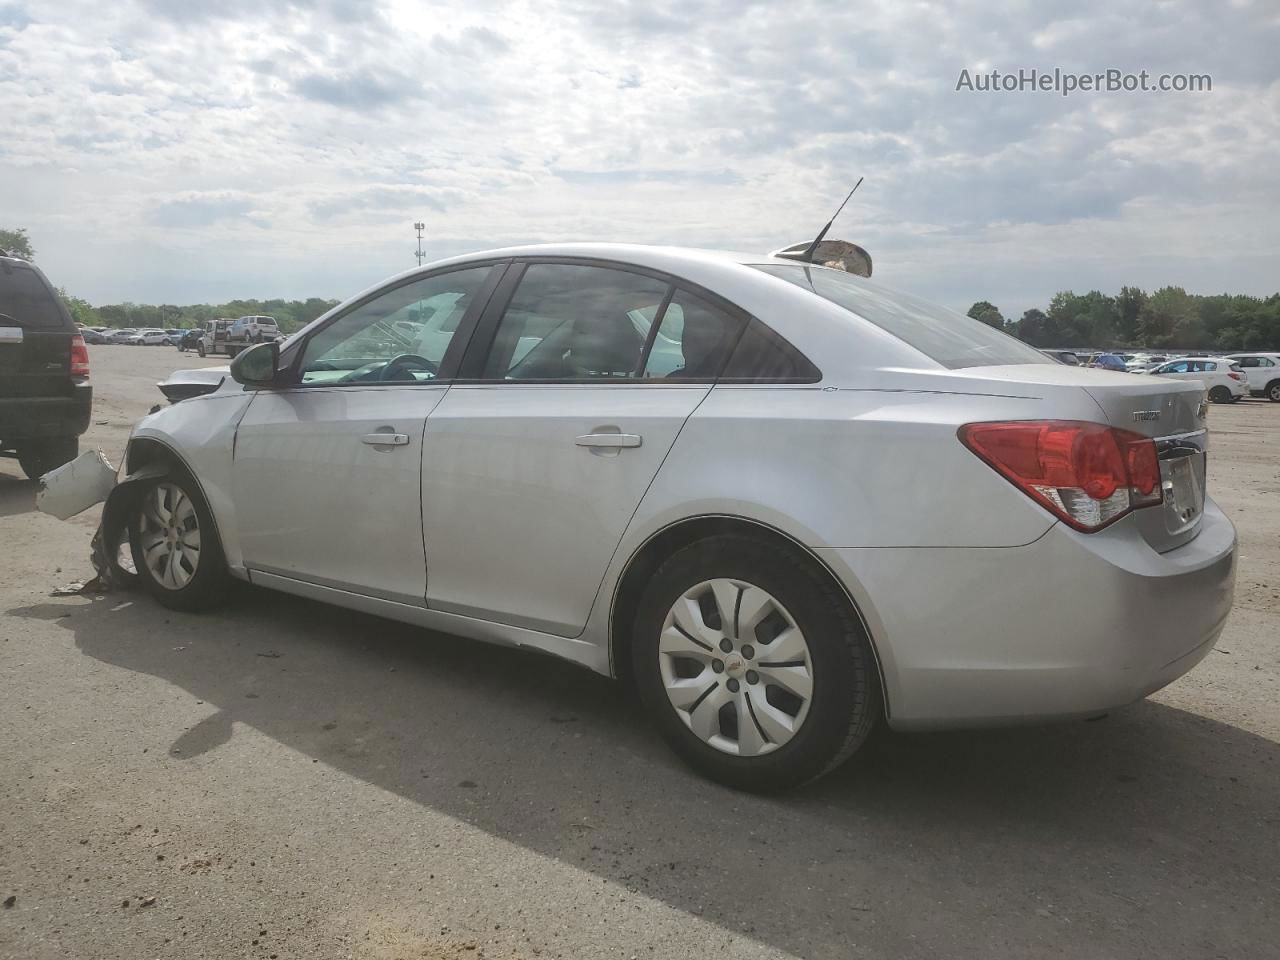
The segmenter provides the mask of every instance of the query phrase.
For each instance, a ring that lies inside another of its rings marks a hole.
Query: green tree
[[[1003,329],[1005,325],[1005,319],[997,307],[986,300],[974,303],[967,311],[967,315],[997,329]]]
[[[1112,346],[1117,340],[1118,312],[1115,300],[1095,290],[1083,295],[1078,295],[1069,290],[1056,293],[1051,301],[1048,312],[1050,327],[1058,336],[1060,346]]]
[[[1194,300],[1183,288],[1170,286],[1159,289],[1149,296],[1139,314],[1139,338],[1144,345],[1155,347],[1174,347],[1188,349],[1202,345],[1192,342],[1202,328],[1200,324],[1197,306]]]
[[[1139,335],[1139,316],[1147,298],[1147,294],[1139,288],[1135,287],[1123,286],[1116,300],[1118,315],[1118,333],[1121,340],[1126,343],[1132,343],[1136,341]]]
[[[17,228],[13,230],[0,229],[0,249],[5,251],[14,256],[28,260],[34,260],[34,250],[31,244],[26,228]]]
[[[1017,337],[1034,346],[1045,347],[1055,345],[1058,341],[1056,329],[1051,328],[1049,319],[1044,312],[1036,308],[1032,308],[1025,311],[1021,318],[1017,323]]]
[[[64,288],[58,288],[58,293],[75,322],[85,326],[97,326],[104,324],[98,311],[89,304],[86,300],[69,295]]]

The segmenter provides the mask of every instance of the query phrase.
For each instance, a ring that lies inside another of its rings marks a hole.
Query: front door
[[[493,267],[482,265],[397,284],[361,302],[311,334],[301,349],[292,387],[257,392],[238,428],[234,456],[234,482],[239,539],[247,568],[420,606],[427,590],[420,501],[423,432],[427,417],[449,389],[439,376],[455,332],[480,311]]]
[[[454,385],[428,418],[424,443],[423,518],[428,567],[427,599],[432,608],[572,637],[583,630],[608,564],[630,520],[688,417],[706,396],[742,325],[736,317],[652,275],[593,265],[536,262],[528,266],[504,311],[496,303],[478,330],[462,371],[470,381]]]

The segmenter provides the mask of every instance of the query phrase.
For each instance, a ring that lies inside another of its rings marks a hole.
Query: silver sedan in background
[[[201,393],[147,416],[131,435],[124,480],[108,498],[103,534],[127,532],[138,574],[154,598],[175,609],[202,609],[221,600],[228,577],[476,639],[544,651],[634,684],[656,727],[684,760],[719,781],[747,789],[782,789],[824,774],[855,752],[879,719],[906,730],[1088,717],[1143,697],[1193,668],[1212,648],[1232,604],[1236,533],[1205,490],[1206,410],[1199,384],[1066,366],[982,323],[837,270],[779,258],[627,245],[570,244],[497,250],[429,264],[355,296],[286,341],[250,348]]]

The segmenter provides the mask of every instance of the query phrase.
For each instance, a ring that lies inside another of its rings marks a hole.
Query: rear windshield
[[[52,291],[38,273],[28,266],[0,265],[0,313],[14,319],[20,327],[59,329],[70,325]]]
[[[1034,348],[979,321],[911,296],[888,290],[862,278],[835,269],[805,265],[785,265],[765,264],[755,268],[799,286],[843,307],[901,340],[945,367],[953,369],[976,366],[1038,363],[1051,364],[1055,362]]]

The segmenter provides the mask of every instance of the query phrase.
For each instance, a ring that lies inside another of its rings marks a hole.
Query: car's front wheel
[[[148,483],[137,499],[129,529],[130,543],[135,568],[146,590],[163,605],[175,610],[194,611],[212,608],[221,598],[228,580],[225,560],[211,514],[195,484],[184,477],[167,476]]]
[[[1280,402],[1280,380],[1276,380],[1268,384],[1265,390],[1265,394],[1271,402]]]
[[[643,595],[633,637],[633,667],[642,702],[666,740],[690,765],[721,783],[747,790],[778,790],[802,784],[838,766],[863,743],[881,712],[878,676],[869,642],[847,599],[824,571],[796,551],[744,537],[728,536],[700,541],[677,552],[657,570]]]

